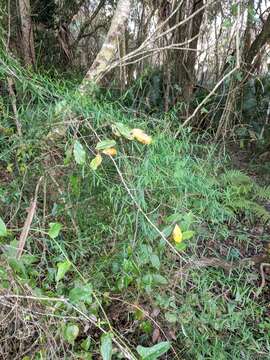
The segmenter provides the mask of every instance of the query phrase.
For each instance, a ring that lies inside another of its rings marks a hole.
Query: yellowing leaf
[[[151,136],[150,136],[145,133],[140,129],[133,129],[132,132],[132,136],[138,141],[144,144],[148,145],[152,143],[152,139]]]
[[[117,155],[117,151],[116,149],[112,147],[113,148],[106,149],[102,151],[103,154],[113,156]]]
[[[179,226],[176,224],[173,231],[172,235],[173,239],[177,244],[181,243],[183,239],[183,235],[181,230]]]
[[[102,156],[99,154],[97,154],[95,158],[91,161],[90,166],[93,170],[97,170],[97,169],[100,165],[102,162]]]

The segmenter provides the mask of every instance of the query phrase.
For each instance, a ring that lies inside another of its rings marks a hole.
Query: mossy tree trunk
[[[120,37],[124,34],[126,22],[128,18],[130,11],[131,4],[131,0],[119,0],[112,20],[111,25],[103,45],[101,49],[93,63],[87,73],[79,89],[82,94],[86,92],[89,86],[93,83],[97,84],[102,78],[106,72],[109,68],[112,61],[113,60],[118,49],[118,42]]]

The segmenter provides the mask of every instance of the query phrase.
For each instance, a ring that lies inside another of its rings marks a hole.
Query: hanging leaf
[[[74,144],[73,152],[75,160],[77,164],[81,165],[85,164],[86,158],[86,153],[81,143],[77,140],[76,140]]]
[[[132,131],[133,139],[134,137],[137,141],[142,143],[148,145],[152,143],[152,139],[151,136],[150,136],[145,133],[140,129],[133,129]]]
[[[5,224],[1,217],[0,218],[0,236],[3,237],[7,235],[7,229]]]
[[[141,356],[142,360],[154,360],[158,359],[158,358],[169,350],[171,345],[170,342],[166,341],[168,342],[161,342],[151,347],[136,346],[138,347],[136,349],[138,353]]]
[[[121,136],[129,140],[132,140],[133,138],[132,134],[131,133],[131,129],[127,126],[122,123],[118,122],[112,125],[112,130],[115,135],[120,137]]]
[[[99,167],[102,162],[102,156],[99,154],[97,154],[95,158],[91,161],[90,166],[94,171],[96,171],[98,167]]]
[[[173,239],[176,242],[174,243],[178,243],[178,244],[182,242],[183,238],[183,235],[181,230],[179,226],[176,224],[173,231],[172,235]]]
[[[103,334],[101,337],[101,343],[100,350],[102,357],[103,360],[111,360],[112,356],[112,337],[110,333],[106,333],[108,334]]]
[[[114,140],[102,140],[104,141],[100,141],[96,146],[96,150],[99,151],[105,150],[113,147],[116,146],[116,141]]]
[[[59,234],[62,228],[62,224],[57,222],[58,223],[50,223],[49,226],[50,226],[48,234],[51,237],[49,238],[55,239]]]
[[[65,262],[61,262],[57,264],[57,270],[56,279],[55,277],[56,282],[58,282],[62,279],[63,279],[65,275],[68,271],[70,269],[71,263],[68,261],[63,261]]]
[[[117,151],[116,149],[112,147],[113,148],[106,149],[101,152],[106,155],[115,156],[117,155]]]
[[[72,345],[73,345],[76,338],[78,337],[79,333],[79,327],[77,325],[73,324],[70,324],[66,326],[64,330],[64,337],[67,342]]]

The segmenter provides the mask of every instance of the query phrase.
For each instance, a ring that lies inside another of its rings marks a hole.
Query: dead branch
[[[42,181],[43,177],[40,177],[40,178],[36,186],[34,198],[31,201],[27,217],[24,224],[23,229],[21,233],[17,250],[17,254],[16,255],[17,259],[21,259],[20,258],[24,249],[25,245],[29,232],[30,228],[36,209],[38,192],[41,181]]]

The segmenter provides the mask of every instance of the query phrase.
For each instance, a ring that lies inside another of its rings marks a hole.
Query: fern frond
[[[253,182],[251,178],[250,177],[239,170],[230,170],[223,174],[223,175],[221,179],[224,184],[229,184],[237,186],[244,185],[248,186],[253,185]]]
[[[233,209],[234,213],[239,211],[252,214],[257,218],[259,218],[263,223],[267,223],[270,219],[270,212],[266,210],[263,206],[256,203],[250,200],[248,200],[244,198],[237,198],[239,199],[233,201],[229,204],[227,206],[232,209]]]
[[[260,186],[256,185],[255,184],[255,188],[254,188],[256,196],[261,200],[270,200],[270,185],[265,187]]]

